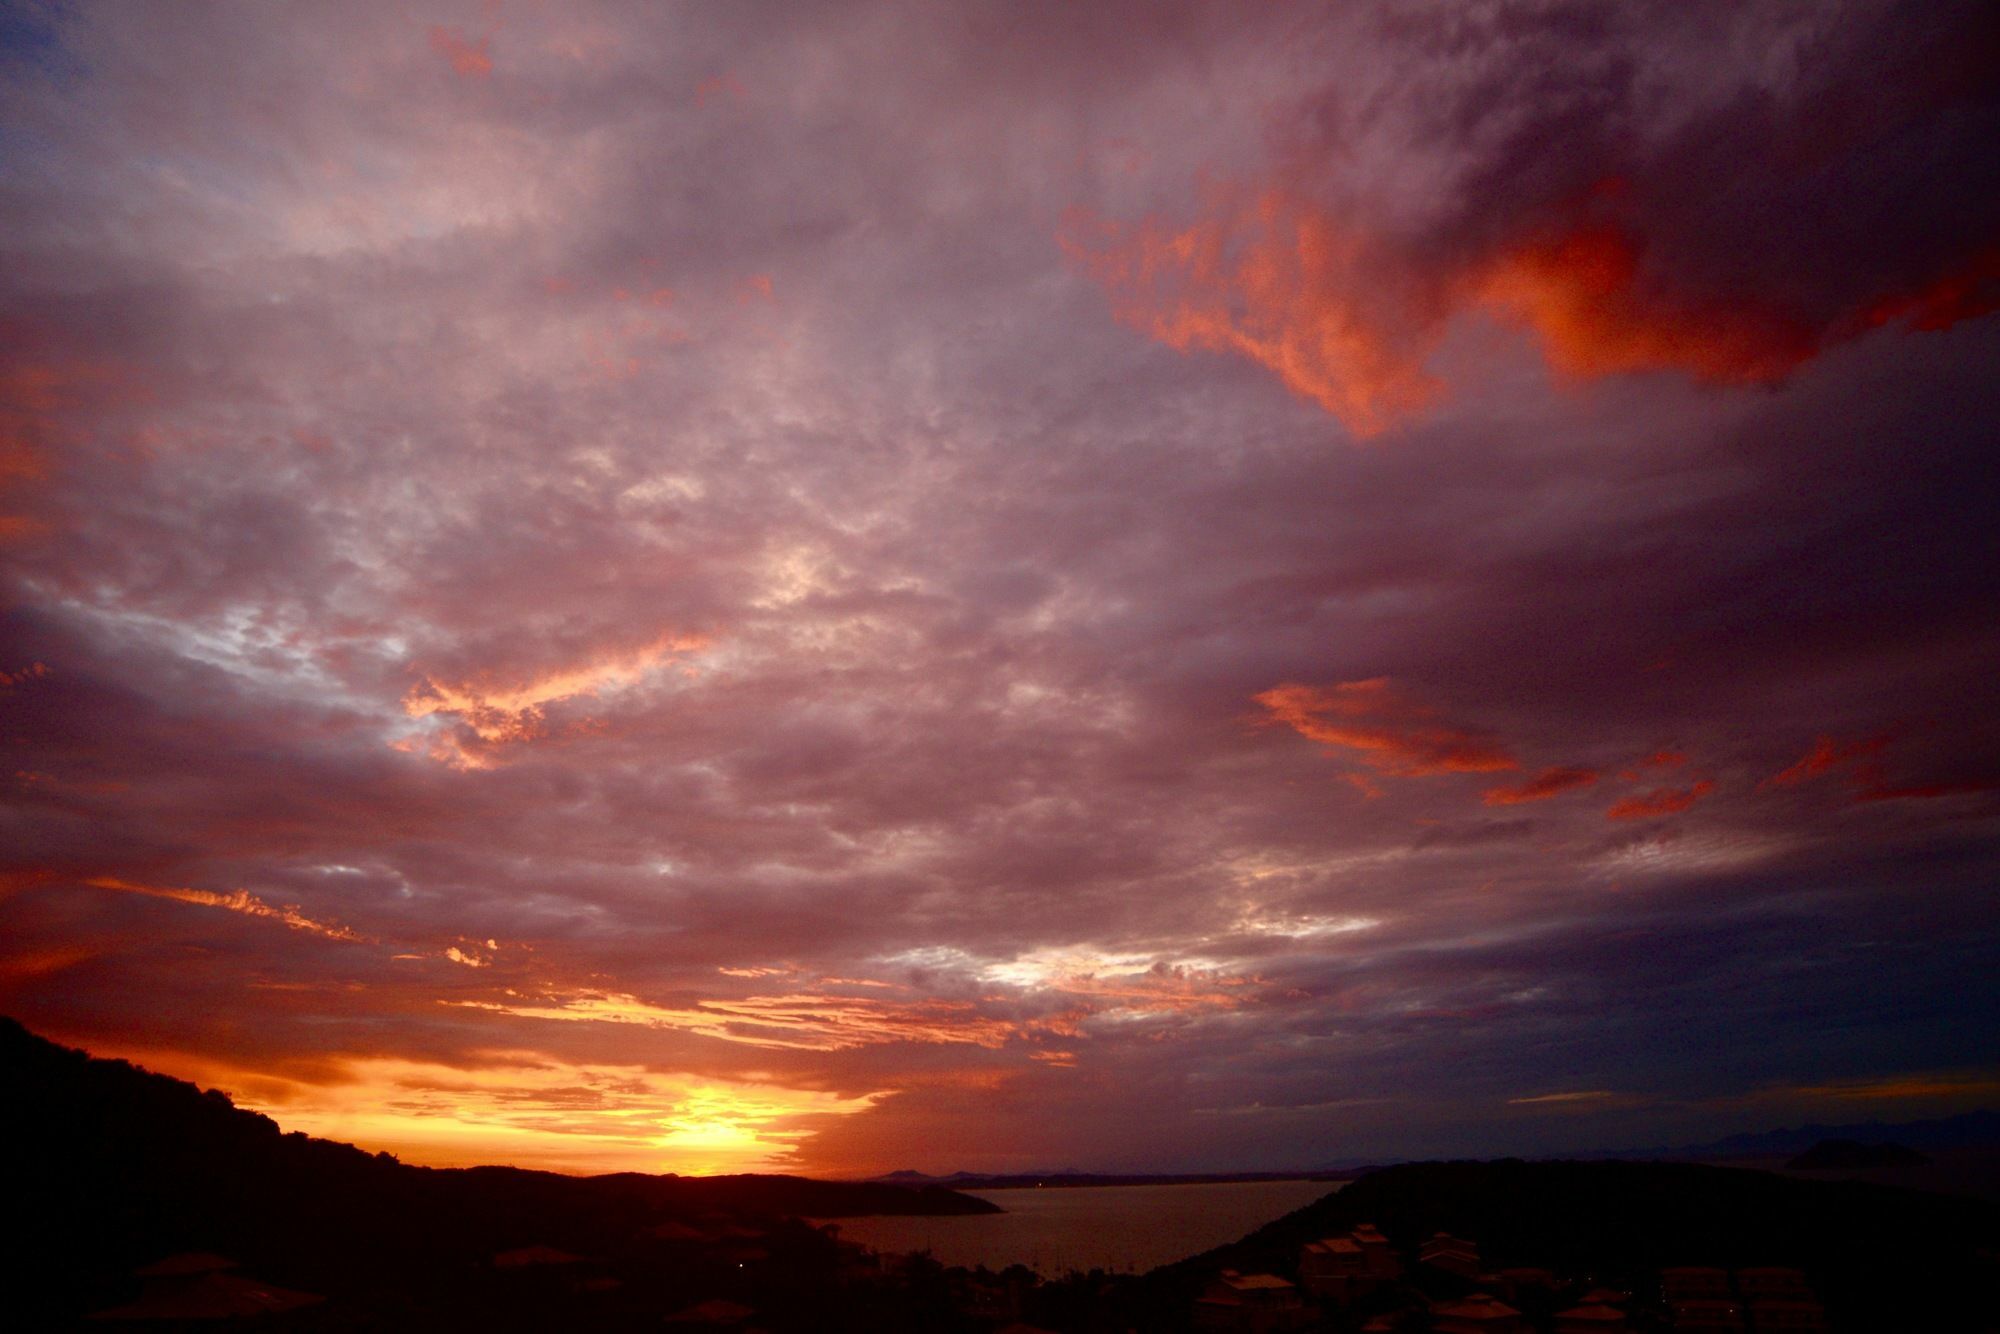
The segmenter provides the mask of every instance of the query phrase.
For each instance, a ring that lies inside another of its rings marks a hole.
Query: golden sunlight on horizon
[[[802,1171],[795,1156],[826,1119],[864,1112],[883,1096],[879,1091],[850,1098],[824,1091],[651,1072],[641,1066],[568,1064],[531,1051],[486,1052],[490,1064],[470,1069],[414,1060],[368,1058],[341,1062],[342,1082],[316,1082],[265,1073],[167,1050],[120,1048],[93,1052],[225,1094],[240,1108],[270,1117],[284,1133],[300,1132],[429,1167],[506,1166],[583,1176],[624,1171],[691,1176]]]

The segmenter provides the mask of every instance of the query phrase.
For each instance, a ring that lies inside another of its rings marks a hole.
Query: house
[[[1616,1307],[1601,1303],[1584,1303],[1559,1312],[1555,1315],[1555,1334],[1628,1334],[1631,1328],[1623,1312]]]
[[[1802,1270],[1784,1267],[1750,1267],[1737,1270],[1736,1277],[1738,1290],[1746,1301],[1754,1302],[1764,1298],[1791,1300],[1809,1298],[1813,1295]]]
[[[1516,1267],[1500,1270],[1495,1276],[1502,1295],[1509,1301],[1519,1301],[1523,1292],[1537,1290],[1553,1293],[1560,1285],[1554,1272],[1544,1268]]]
[[[1728,1273],[1721,1268],[1707,1267],[1676,1267],[1661,1270],[1660,1277],[1663,1296],[1670,1306],[1684,1300],[1725,1300],[1731,1295]]]
[[[1737,1302],[1724,1298],[1691,1298],[1671,1302],[1672,1316],[1671,1327],[1675,1330],[1729,1331],[1742,1331],[1745,1327],[1742,1309]]]
[[[754,1309],[723,1298],[713,1298],[677,1311],[663,1318],[667,1324],[723,1329],[732,1329],[744,1327],[755,1315]]]
[[[1527,1334],[1528,1328],[1519,1311],[1489,1294],[1479,1293],[1466,1298],[1441,1304],[1432,1308],[1433,1329],[1439,1334]]]
[[[1194,1327],[1201,1330],[1228,1331],[1232,1334],[1262,1334],[1300,1329],[1314,1322],[1315,1312],[1306,1305],[1298,1286],[1278,1276],[1267,1274],[1243,1274],[1226,1269],[1211,1282],[1194,1304],[1192,1313]]]
[[[1349,1235],[1362,1249],[1367,1259],[1370,1273],[1379,1278],[1387,1280],[1399,1277],[1402,1272],[1402,1264],[1395,1254],[1386,1236],[1372,1222],[1356,1226]]]
[[[1374,1289],[1386,1280],[1371,1271],[1370,1258],[1359,1242],[1351,1236],[1326,1238],[1306,1244],[1301,1250],[1299,1261],[1300,1284],[1309,1291],[1337,1303],[1346,1304]]]
[[[236,1262],[206,1252],[176,1255],[134,1271],[143,1284],[140,1297],[134,1302],[92,1313],[90,1320],[194,1321],[231,1319],[290,1311],[326,1300],[322,1295],[284,1288],[229,1272],[236,1268]]]
[[[1824,1306],[1810,1297],[1786,1298],[1762,1298],[1750,1303],[1751,1325],[1761,1334],[1765,1331],[1800,1331],[1809,1334],[1821,1334],[1829,1329]]]
[[[1470,1279],[1476,1278],[1480,1270],[1479,1250],[1476,1244],[1468,1240],[1455,1237],[1440,1231],[1418,1249],[1420,1263]]]

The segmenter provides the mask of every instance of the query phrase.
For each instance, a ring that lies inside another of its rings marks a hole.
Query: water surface
[[[1047,1275],[1094,1268],[1138,1272],[1178,1260],[1238,1238],[1337,1189],[1344,1183],[1300,1181],[997,1189],[964,1192],[998,1204],[1006,1213],[947,1217],[865,1217],[838,1220],[842,1237],[888,1253],[928,1249],[943,1264],[1001,1269],[1018,1262]]]

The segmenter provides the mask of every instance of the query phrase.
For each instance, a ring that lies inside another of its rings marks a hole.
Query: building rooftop
[[[1432,1314],[1437,1317],[1448,1317],[1458,1319],[1490,1319],[1499,1320],[1516,1318],[1520,1315],[1519,1311],[1496,1298],[1486,1294],[1475,1294],[1466,1298],[1434,1307]]]
[[[323,1301],[322,1296],[247,1279],[236,1275],[214,1271],[200,1274],[189,1282],[147,1293],[135,1302],[91,1314],[93,1320],[204,1320],[263,1315],[291,1310]]]
[[[1291,1282],[1278,1276],[1269,1274],[1252,1274],[1225,1278],[1224,1281],[1234,1288],[1243,1289],[1288,1289],[1294,1286]]]
[[[1358,1243],[1345,1237],[1332,1237],[1309,1243],[1303,1248],[1309,1251],[1348,1253],[1360,1253],[1361,1247]]]

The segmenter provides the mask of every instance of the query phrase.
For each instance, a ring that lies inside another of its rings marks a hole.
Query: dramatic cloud
[[[1481,314],[1529,330],[1555,373],[1575,380],[1666,369],[1718,384],[1776,383],[1828,348],[1886,325],[1935,332],[2000,308],[2000,209],[1949,183],[1950,200],[1920,236],[1903,221],[1886,237],[1832,211],[1886,215],[1909,167],[1894,162],[1919,122],[1933,122],[1928,145],[1991,186],[1995,169],[1973,162],[1970,123],[1991,112],[1993,24],[1954,4],[1918,15],[1911,6],[1861,5],[1821,26],[1759,6],[1705,21],[1526,3],[1455,13],[1414,11],[1382,25],[1401,38],[1396,90],[1336,78],[1307,96],[1291,148],[1261,180],[1209,185],[1190,224],[1076,215],[1068,248],[1112,296],[1118,317],[1174,348],[1232,352],[1255,361],[1365,438],[1433,405],[1449,385],[1429,364],[1459,320]],[[1750,62],[1694,71],[1732,41],[1773,41],[1791,67],[1780,74]],[[1367,157],[1369,134],[1384,141],[1406,136],[1400,172]],[[1683,78],[1684,89],[1649,86],[1634,74],[1643,61]],[[1902,86],[1870,86],[1885,69],[1908,77]]]
[[[1366,763],[1385,772],[1413,776],[1515,769],[1519,765],[1500,744],[1475,732],[1438,721],[1434,711],[1401,695],[1386,678],[1341,683],[1325,689],[1293,684],[1274,687],[1255,696],[1272,718],[1325,745],[1357,752]]]
[[[1614,820],[1642,819],[1678,813],[1688,809],[1713,791],[1715,784],[1710,780],[1704,780],[1684,789],[1664,787],[1626,797],[1613,804],[1606,812],[1607,818]]]
[[[276,920],[288,927],[333,940],[360,941],[365,938],[338,924],[317,921],[302,914],[295,906],[275,907],[240,889],[227,894],[190,888],[136,884],[109,877],[99,877],[83,882],[96,888],[139,894]]]
[[[1600,776],[1596,770],[1559,766],[1546,769],[1521,784],[1489,788],[1483,796],[1486,805],[1512,805],[1545,800],[1595,784]]]
[[[572,1169],[1258,1168],[1407,1154],[1537,1152],[1665,1143],[1818,1118],[1928,1116],[1992,1101],[2000,964],[1995,421],[2000,419],[2000,28],[1986,3],[1149,5],[544,6],[470,1],[426,7],[30,7],[0,28],[0,1009],[58,1038],[222,1087],[285,1124],[440,1163],[496,1158]]]

